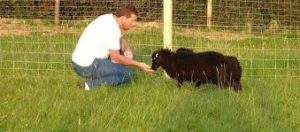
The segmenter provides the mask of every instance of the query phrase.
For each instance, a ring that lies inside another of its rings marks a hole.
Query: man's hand
[[[145,72],[153,72],[155,71],[151,69],[151,67],[146,64],[145,63],[136,61],[137,60],[130,59],[122,55],[120,55],[120,51],[118,50],[112,50],[108,51],[110,52],[110,58],[113,63],[121,64],[126,65],[134,66],[144,71]]]
[[[139,65],[140,69],[144,71],[145,72],[149,73],[153,73],[155,71],[153,70],[152,70],[150,66],[144,63],[139,63]]]

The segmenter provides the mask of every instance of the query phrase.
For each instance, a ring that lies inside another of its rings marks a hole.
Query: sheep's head
[[[154,51],[152,54],[152,64],[151,68],[154,70],[158,70],[156,69],[160,67],[158,66],[160,66],[164,63],[164,59],[169,52],[170,54],[170,50],[166,49],[161,49]]]

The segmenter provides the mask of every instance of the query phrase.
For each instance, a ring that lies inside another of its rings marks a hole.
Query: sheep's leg
[[[234,91],[238,92],[242,90],[240,82],[232,81],[233,80],[229,81],[226,81],[225,87],[229,87],[229,88],[234,90]]]
[[[241,87],[241,86],[240,82],[232,79],[232,73],[231,71],[230,76],[227,77],[226,82],[224,86],[226,87],[233,88],[234,91],[238,92],[242,90]]]
[[[194,86],[198,87],[202,84],[199,80],[198,82],[194,83],[197,85]]]
[[[236,92],[238,92],[242,90],[241,85],[240,83],[232,82],[231,86],[233,87]]]
[[[182,85],[183,81],[181,80],[177,80],[176,83],[177,87],[179,87],[179,89]]]
[[[176,81],[177,88],[178,86],[180,88],[183,82],[183,80],[182,75],[181,75],[178,73],[174,74],[176,75],[174,78]]]
[[[227,77],[226,71],[226,67],[223,63],[219,68],[217,67],[216,66],[217,76],[217,85],[220,86],[226,86],[227,85],[226,82],[226,75]]]

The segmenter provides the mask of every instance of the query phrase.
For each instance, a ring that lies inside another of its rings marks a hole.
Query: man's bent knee
[[[127,69],[123,71],[123,76],[122,74],[124,82],[130,81],[132,77],[132,75],[129,69]]]

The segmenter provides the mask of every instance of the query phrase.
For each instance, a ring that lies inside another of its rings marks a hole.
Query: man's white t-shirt
[[[119,27],[117,22],[114,17],[113,14],[105,14],[100,16],[90,23],[83,32],[80,38],[72,55],[72,61],[81,66],[87,66],[91,65],[96,58],[103,59],[108,58],[109,56],[109,50],[118,50],[120,49],[120,45],[121,31]]]

